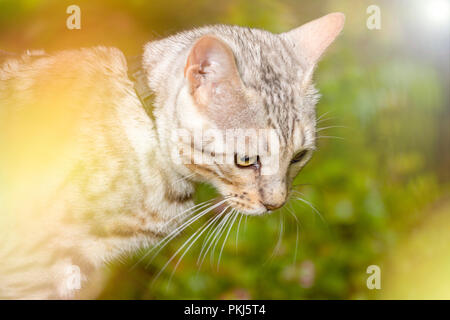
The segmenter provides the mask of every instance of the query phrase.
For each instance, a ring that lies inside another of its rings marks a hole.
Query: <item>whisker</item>
[[[199,210],[203,209],[209,205],[211,205],[211,201],[212,202],[217,199],[211,199],[204,202],[202,203],[206,205],[199,207],[193,212],[188,214],[184,219],[185,220],[194,214]],[[224,197],[219,203],[214,204],[214,210],[217,206],[216,205],[220,203],[220,205],[227,201],[230,196],[226,196],[228,197]],[[166,224],[177,217],[178,216],[179,216],[184,213],[181,213],[167,221]]]
[[[234,209],[228,216],[227,220],[220,230],[219,229],[219,233],[217,239],[216,239],[212,249],[210,252],[210,261],[211,265],[213,264],[214,260],[214,256],[216,248],[220,240],[228,225],[232,220],[233,214],[234,214],[236,210]]]
[[[154,246],[146,253],[142,259],[146,258],[149,254],[159,247],[156,253],[154,253],[147,265],[148,266],[153,260],[169,242],[175,238],[178,234],[200,218],[226,201],[226,198],[216,204],[209,207],[198,213],[185,222],[174,230],[167,236]],[[201,209],[196,209],[199,210]]]
[[[203,212],[205,211],[200,211],[200,213],[198,211],[206,208],[212,203],[210,202],[209,202],[204,205],[197,208],[191,213],[188,214],[184,219],[183,223],[172,231],[171,233],[155,245],[154,247],[157,247],[169,238],[169,237],[178,235],[181,231],[185,229],[191,222],[195,221],[197,216]],[[171,218],[169,221],[174,219],[175,218]],[[195,215],[194,216],[194,217],[191,216]],[[189,219],[189,220],[186,219],[190,218]]]
[[[201,265],[202,265],[205,258],[209,249],[205,251],[203,250],[207,247],[206,246],[210,239],[214,238],[213,237],[224,222],[224,220],[226,221],[227,214],[223,219],[219,220],[218,221],[217,219],[218,223],[215,227],[211,228],[209,235],[205,240],[201,250],[199,256],[197,260],[198,269],[200,269]],[[232,212],[236,209],[232,209],[232,211],[230,212]],[[202,259],[202,255],[203,253],[203,257]]]
[[[201,268],[201,265],[203,264],[204,258],[205,260],[207,254],[218,234],[223,227],[223,226],[229,218],[230,216],[230,214],[226,214],[220,222],[218,223],[213,232],[211,235],[215,235],[214,236],[210,242],[210,243],[206,251],[204,252],[203,257],[200,261],[199,268]],[[235,209],[232,209],[231,213],[233,213]],[[199,258],[201,257],[201,253],[200,252]]]
[[[210,235],[214,228],[211,228],[206,235],[202,245],[201,252],[202,252],[205,245],[207,241],[210,237]],[[231,196],[227,196],[227,199],[234,198],[236,197]],[[198,264],[198,261],[197,262]]]
[[[156,276],[152,281],[152,286],[154,282],[155,282],[165,269],[170,263],[178,254],[190,241],[191,239],[195,237],[191,244],[188,248],[190,248],[206,229],[204,227],[206,224],[211,223],[210,219],[209,221],[205,222],[205,224],[190,236],[183,244],[171,257],[160,270]],[[181,258],[185,255],[187,251],[185,251],[185,253],[181,256],[179,261],[176,266],[176,268],[181,260]],[[198,235],[197,236],[197,237],[194,236]]]
[[[332,139],[345,140],[345,138],[336,136],[326,136],[320,135],[316,137],[319,138],[327,138]]]
[[[173,230],[171,233],[159,241],[148,250],[130,269],[131,270],[132,270],[140,263],[154,250],[159,246],[165,241],[168,239],[169,242],[172,239],[169,239],[172,235],[177,235],[179,231],[185,230],[181,228],[185,225],[183,223],[182,225]],[[203,208],[208,206],[210,202],[215,199],[211,199],[211,200],[206,201],[196,205],[188,209],[187,209],[168,220],[165,224],[170,221],[183,214],[194,209],[195,209],[193,212],[189,213],[185,219],[194,214],[199,210],[203,209]]]
[[[203,239],[202,247],[200,250],[200,254],[198,255],[197,264],[197,266],[200,262],[200,259],[209,240],[213,237],[214,233],[214,232],[222,220],[218,220],[214,222],[219,224],[215,226],[213,225],[210,229],[206,235],[204,241]],[[233,208],[232,212],[234,210]]]
[[[316,121],[320,121],[323,117],[330,113],[331,111],[330,110],[323,113],[323,114],[318,117]]]
[[[327,129],[336,128],[349,128],[345,126],[336,125],[332,125],[334,126],[329,126],[317,128],[316,131],[317,132],[319,132]]]
[[[194,206],[188,209],[187,209],[171,218],[163,224],[167,225],[168,224],[177,218],[181,216],[187,212],[192,210],[192,209],[196,208],[197,209],[185,216],[184,218],[186,219],[200,209],[205,207],[213,201],[216,199],[210,199]]]
[[[318,121],[316,121],[316,125],[317,125],[323,122],[330,121],[335,119],[335,117],[327,117],[329,118],[325,118]]]
[[[238,249],[238,244],[239,232],[242,219],[244,215],[245,214],[240,214],[240,217],[237,229],[236,236],[236,253]]]
[[[295,247],[294,258],[293,263],[295,263],[297,259],[298,246],[299,236],[299,226],[300,224],[298,219],[294,212],[287,207],[286,208],[288,211],[292,216],[295,219],[296,223],[296,240]]]
[[[234,217],[232,221],[230,220],[231,222],[227,233],[224,240],[220,251],[218,260],[217,265],[217,270],[219,270],[219,267],[221,258],[224,248],[225,245],[231,230],[239,214],[239,213],[237,210],[234,214]]]
[[[280,217],[279,222],[280,220],[280,226],[278,238],[277,242],[272,252],[270,257],[264,262],[264,266],[265,265],[271,261],[275,255],[276,252],[277,254],[281,245],[282,237],[282,236],[284,232],[283,217],[283,216],[280,212]]]
[[[230,205],[223,209],[218,215],[214,217],[212,217],[206,222],[187,240],[185,242],[181,248],[173,255],[176,256],[179,251],[188,243],[190,239],[196,235],[198,232],[199,234],[198,235],[191,243],[180,257],[173,270],[169,279],[169,284],[175,272],[181,261],[186,254],[197,240],[203,233],[205,231],[210,227],[215,220],[219,219],[222,215],[230,206]],[[202,230],[201,232],[199,231]]]
[[[276,253],[278,253],[282,242],[282,238],[284,234],[284,217],[281,213],[280,215],[280,227],[278,240],[275,249],[276,247]]]
[[[321,213],[308,201],[307,200],[300,197],[293,198],[304,203],[308,205],[320,218],[325,225],[326,223],[326,222]],[[296,190],[292,190],[295,192],[301,195],[303,195],[302,193]]]
[[[314,186],[314,184],[310,183],[295,183],[297,184],[292,184],[292,188],[293,188],[304,186]],[[292,189],[294,190],[296,189]]]

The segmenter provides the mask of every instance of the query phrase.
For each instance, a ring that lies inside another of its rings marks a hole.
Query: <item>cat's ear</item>
[[[342,13],[332,13],[317,19],[309,22],[297,28],[280,35],[293,47],[294,51],[298,56],[300,61],[304,64],[307,69],[313,69],[328,46],[332,43],[342,30],[345,20],[345,15]]]
[[[221,40],[211,35],[206,35],[197,40],[191,49],[185,65],[184,74],[188,82],[190,91],[197,103],[201,105],[206,105],[214,98],[214,94],[223,90],[216,90],[222,86],[231,87],[239,85],[240,79],[236,65],[234,55],[228,45]]]

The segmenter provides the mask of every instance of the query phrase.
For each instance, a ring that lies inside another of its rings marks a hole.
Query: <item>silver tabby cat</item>
[[[319,59],[343,28],[344,16],[340,13],[332,13],[284,34],[273,34],[263,30],[221,25],[199,28],[146,44],[142,58],[148,86],[156,94],[151,117],[145,111],[127,74],[127,63],[122,53],[114,48],[97,47],[37,56],[26,54],[18,58],[8,56],[0,65],[0,298],[13,299],[49,299],[93,297],[88,293],[105,263],[141,248],[151,246],[177,228],[194,211],[193,195],[195,182],[209,182],[223,195],[221,206],[246,214],[259,215],[283,206],[289,195],[292,180],[310,158],[315,146],[315,105],[319,97],[312,81],[312,73]],[[269,129],[276,133],[279,147],[276,171],[269,175],[260,174],[262,169],[272,165],[262,154],[236,155],[235,163],[221,164],[215,161],[216,153],[202,150],[209,163],[173,162],[170,152],[184,149],[183,141],[171,139],[175,127],[190,132],[201,129]],[[68,284],[74,270],[81,274],[81,288]]]

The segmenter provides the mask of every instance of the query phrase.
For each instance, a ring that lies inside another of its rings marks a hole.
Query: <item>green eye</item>
[[[304,157],[307,154],[307,150],[303,150],[301,151],[295,155],[291,161],[291,164],[294,163],[300,162]]]
[[[246,155],[242,156],[236,155],[235,158],[235,164],[239,167],[249,167],[257,164],[258,158],[258,156],[248,156]]]

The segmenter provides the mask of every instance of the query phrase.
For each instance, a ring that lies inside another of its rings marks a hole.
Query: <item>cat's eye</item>
[[[291,163],[291,164],[294,163],[300,162],[305,156],[307,154],[307,150],[303,150],[299,152],[292,158]]]
[[[235,155],[235,162],[236,166],[243,168],[244,167],[248,167],[252,166],[257,165],[258,160],[258,156],[249,156],[245,155],[239,156],[241,155]]]

